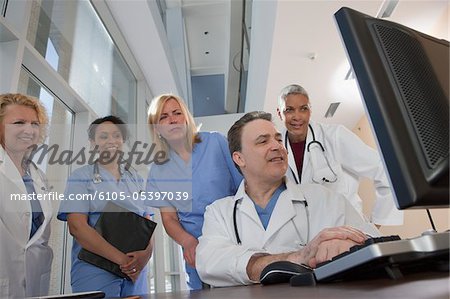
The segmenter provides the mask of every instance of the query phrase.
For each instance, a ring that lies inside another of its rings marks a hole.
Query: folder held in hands
[[[106,206],[99,218],[94,228],[104,239],[119,250],[125,253],[142,250],[146,249],[157,224],[152,221],[111,202],[109,202]],[[82,248],[79,253],[78,258],[82,260],[112,273],[120,277],[130,280],[128,276],[121,271],[119,265],[103,257]]]

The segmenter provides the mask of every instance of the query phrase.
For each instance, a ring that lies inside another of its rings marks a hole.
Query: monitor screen
[[[393,22],[372,17],[345,7],[335,13],[335,18],[352,67],[358,82],[359,88],[390,178],[396,197],[398,209],[449,207],[449,41],[440,40]]]

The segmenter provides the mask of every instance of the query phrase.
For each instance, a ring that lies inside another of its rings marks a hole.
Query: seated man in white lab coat
[[[347,200],[337,193],[317,184],[306,184],[298,185],[285,178],[288,163],[286,150],[283,145],[281,134],[277,131],[271,120],[271,114],[263,112],[252,112],[246,114],[233,125],[228,133],[229,148],[233,159],[245,178],[241,184],[235,196],[227,197],[213,203],[206,208],[203,230],[196,253],[196,266],[202,281],[213,286],[228,286],[258,283],[260,275],[265,266],[276,261],[289,261],[300,264],[306,264],[314,268],[318,263],[328,260],[354,245],[364,243],[367,234],[377,236],[379,231],[371,224],[366,222]]]

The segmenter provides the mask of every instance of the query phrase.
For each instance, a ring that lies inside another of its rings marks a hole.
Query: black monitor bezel
[[[448,159],[448,142],[447,146],[447,157],[440,162],[436,169],[428,169],[423,154],[419,148],[417,136],[412,127],[408,122],[410,117],[400,101],[399,89],[390,69],[388,58],[384,55],[377,40],[373,29],[375,25],[381,23],[411,35],[415,38],[425,38],[431,42],[448,47],[448,42],[434,38],[397,23],[372,17],[361,13],[349,8],[341,8],[335,15],[336,21],[363,98],[367,112],[370,117],[372,128],[376,134],[378,145],[383,155],[386,168],[388,170],[391,183],[395,191],[397,208],[401,209],[412,208],[438,208],[449,207]],[[446,122],[448,133],[448,88],[446,105],[447,109]],[[396,99],[391,101],[385,99]]]

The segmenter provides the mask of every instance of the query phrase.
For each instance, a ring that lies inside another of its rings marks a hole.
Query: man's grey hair
[[[307,91],[301,86],[296,84],[292,84],[283,88],[280,93],[278,97],[278,107],[284,107],[287,96],[293,94],[299,94],[304,95],[309,101],[309,97]]]

